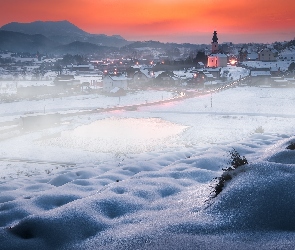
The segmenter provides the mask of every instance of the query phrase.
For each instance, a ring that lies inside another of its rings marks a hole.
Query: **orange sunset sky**
[[[38,20],[48,21],[68,20],[86,32],[111,35],[118,34],[129,40],[155,40],[165,42],[211,43],[213,30],[218,30],[219,42],[268,42],[290,40],[295,38],[295,0],[188,0],[0,0],[1,5],[0,16],[0,26],[12,22],[30,22]]]

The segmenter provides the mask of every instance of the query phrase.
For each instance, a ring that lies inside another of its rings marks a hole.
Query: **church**
[[[207,67],[226,67],[227,65],[227,55],[220,53],[218,46],[218,42],[217,31],[214,31],[212,41],[212,49],[211,53],[208,57]]]

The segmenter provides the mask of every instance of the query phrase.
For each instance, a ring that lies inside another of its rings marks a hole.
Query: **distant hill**
[[[71,55],[80,54],[98,54],[102,55],[102,54],[116,50],[117,49],[113,47],[101,46],[86,42],[85,42],[76,41],[66,45],[62,45],[55,48],[53,52],[56,54],[73,54]]]
[[[165,44],[158,41],[154,41],[150,40],[152,41],[136,41],[125,46],[123,46],[130,49],[141,48],[155,48],[160,49],[158,48],[165,49],[166,47],[166,45]]]
[[[6,50],[14,52],[23,52],[36,53],[37,51],[41,53],[51,53],[63,55],[64,54],[97,54],[102,55],[108,52],[114,52],[120,48],[97,45],[87,42],[83,42],[77,41],[64,45],[56,42],[44,36],[39,34],[35,35],[30,35],[18,32],[6,31],[0,30],[0,50]]]
[[[12,22],[5,25],[1,27],[1,30],[12,31],[19,32],[32,35],[37,34],[42,34],[48,37],[54,36],[73,35],[73,34],[80,35],[84,35],[88,34],[84,31],[80,29],[71,23],[67,21],[60,21],[56,22],[50,21],[42,22],[44,21],[37,21],[29,23],[24,23]]]
[[[150,40],[151,41],[139,41],[133,42],[124,46],[123,49],[134,49],[145,48],[164,49],[172,49],[176,47],[181,47],[194,50],[194,49],[198,49],[203,47],[207,45],[201,45],[185,43],[181,44],[173,43],[163,43],[158,41],[154,41]]]
[[[26,34],[32,35],[36,34],[40,34],[49,38],[49,39],[61,44],[68,44],[76,41],[92,43],[98,45],[116,47],[120,47],[126,45],[130,43],[119,35],[109,36],[101,34],[91,34],[84,31],[73,24],[67,21],[36,21],[29,23],[21,23],[15,22],[9,23],[1,27],[0,31],[1,30],[19,32]]]
[[[44,36],[39,34],[37,35],[30,35],[17,32],[7,31],[0,30],[0,49],[2,50],[6,50],[16,52],[25,52],[36,53],[38,50],[40,53],[44,53],[52,51],[53,48],[57,47],[60,44],[56,42],[51,40]]]

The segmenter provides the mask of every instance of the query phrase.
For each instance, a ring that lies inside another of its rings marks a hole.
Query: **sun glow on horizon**
[[[90,33],[105,34],[109,35],[118,34],[129,40],[133,40],[188,41],[200,39],[200,42],[208,41],[212,30],[217,30],[224,34],[226,38],[231,34],[233,42],[245,40],[263,40],[263,38],[275,40],[293,39],[295,32],[293,13],[295,9],[295,2],[291,0],[285,0],[284,2],[259,0],[250,3],[245,0],[238,1],[220,0],[212,0],[208,1],[200,0],[175,0],[171,1],[163,0],[153,0],[146,2],[131,0],[122,1],[114,0],[102,0],[98,1],[90,0],[45,0],[41,1],[35,0],[16,0],[3,3],[0,12],[0,25],[15,21],[20,22],[30,22],[38,20],[48,21],[68,20],[80,28]]]

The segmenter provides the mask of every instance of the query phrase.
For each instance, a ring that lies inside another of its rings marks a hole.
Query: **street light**
[[[211,83],[211,109],[212,107],[212,90],[213,92],[212,87],[212,80]]]
[[[211,109],[212,107],[212,89],[211,91]]]

